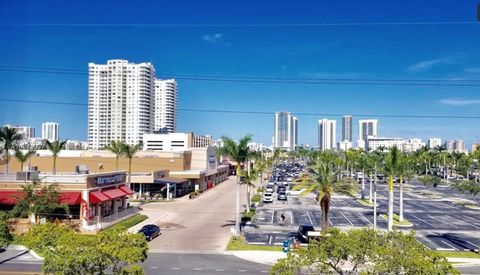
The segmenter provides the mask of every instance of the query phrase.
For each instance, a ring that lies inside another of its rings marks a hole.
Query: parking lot
[[[480,246],[480,210],[475,210],[452,204],[453,199],[465,197],[447,188],[431,189],[417,183],[406,186],[404,193],[404,217],[414,225],[410,228],[398,228],[405,231],[415,230],[418,240],[433,250],[479,251]],[[251,225],[244,228],[244,232],[247,242],[254,244],[275,245],[281,245],[284,240],[295,238],[297,229],[300,224],[311,224],[317,229],[321,229],[321,211],[313,195],[301,196],[288,195],[288,201],[277,201],[275,194],[273,203],[261,203],[257,208],[256,215]],[[329,215],[329,225],[344,229],[373,226],[373,208],[362,205],[351,197],[335,195],[332,199]],[[387,213],[387,185],[378,185],[378,215]],[[377,219],[378,229],[387,230],[387,221],[379,215]],[[394,212],[398,214],[398,195],[395,190]],[[285,224],[281,226],[279,217],[282,213],[285,217]],[[436,193],[435,198],[425,196],[426,193]]]

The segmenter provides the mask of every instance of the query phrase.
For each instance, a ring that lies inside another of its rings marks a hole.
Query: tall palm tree
[[[55,176],[56,173],[56,162],[58,155],[65,145],[67,141],[66,140],[62,141],[56,141],[50,142],[49,140],[45,140],[45,144],[48,150],[50,150],[52,154],[53,162],[53,171],[52,171]]]
[[[121,143],[121,147],[122,155],[129,159],[128,168],[128,185],[130,189],[131,187],[131,167],[132,159],[137,152],[140,151],[141,147],[141,144],[131,145],[125,143]]]
[[[243,170],[241,170],[240,174],[241,180],[240,184],[246,186],[247,188],[246,196],[247,202],[247,206],[246,208],[247,212],[250,212],[250,206],[251,202],[250,193],[251,188],[256,186],[255,185],[254,183],[256,179],[257,180],[258,171],[254,170],[253,168],[250,172]]]
[[[320,158],[317,163],[310,167],[300,183],[294,188],[297,189],[305,188],[304,193],[314,192],[318,194],[317,200],[319,201],[322,212],[322,231],[326,231],[328,228],[328,217],[331,199],[333,192],[347,193],[354,189],[355,189],[356,183],[345,181],[338,181],[335,176],[335,173],[333,169],[333,164]]]
[[[121,141],[116,141],[112,140],[110,144],[104,147],[106,148],[103,149],[107,150],[116,155],[116,171],[118,171],[119,159],[119,158],[123,153],[123,147],[124,143]]]
[[[15,158],[20,162],[21,166],[20,165],[20,170],[23,171],[24,165],[25,162],[32,156],[37,152],[34,150],[29,150],[25,153],[24,153],[18,148],[16,148],[15,151]]]
[[[247,162],[249,155],[250,151],[248,145],[252,138],[252,135],[245,135],[238,143],[231,139],[225,136],[222,136],[223,146],[217,150],[217,155],[227,156],[231,160],[237,163],[236,172],[236,211],[235,218],[236,234],[239,235],[240,233],[240,216],[239,218],[240,210],[240,180],[241,166]],[[274,151],[274,159],[278,151]]]
[[[401,154],[400,156],[398,167],[398,173],[400,177],[399,190],[399,220],[400,222],[404,221],[403,206],[403,180],[406,179],[409,185],[415,173],[415,160],[414,156],[405,154]]]
[[[386,173],[389,177],[389,182],[388,205],[388,231],[392,231],[393,227],[393,186],[394,188],[393,180],[398,168],[399,156],[400,152],[396,146],[391,149],[385,159],[384,168]]]
[[[13,148],[14,148],[15,143],[16,144],[23,139],[22,135],[16,132],[16,130],[10,127],[6,126],[0,128],[0,142],[3,142],[3,148],[5,152],[5,169],[4,173],[8,175],[8,164],[10,159],[9,150]]]

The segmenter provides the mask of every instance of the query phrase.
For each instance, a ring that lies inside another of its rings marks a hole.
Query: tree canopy
[[[139,234],[133,234],[126,231],[111,230],[103,231],[95,235],[85,235],[77,233],[63,225],[58,225],[51,223],[36,225],[22,237],[23,242],[26,247],[35,251],[44,257],[43,272],[50,274],[104,274],[108,271],[114,274],[143,274],[143,270],[138,264],[147,258],[148,245],[143,236]]]
[[[459,274],[445,258],[428,249],[416,240],[413,232],[407,234],[397,231],[386,233],[378,233],[370,229],[353,229],[344,233],[335,227],[318,239],[312,240],[308,247],[294,250],[284,259],[279,260],[271,270],[271,274],[325,274],[334,271],[340,274],[362,273],[373,274]]]

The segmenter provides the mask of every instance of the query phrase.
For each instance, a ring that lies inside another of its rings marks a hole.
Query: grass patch
[[[436,253],[442,256],[449,258],[480,258],[480,254],[478,253],[473,252],[469,251],[436,251]]]
[[[356,201],[363,205],[364,206],[370,207],[374,207],[374,203],[373,202],[371,203],[366,199],[357,199]],[[378,202],[377,205],[378,207]]]
[[[254,203],[260,202],[261,198],[261,195],[259,194],[255,194],[255,196],[254,194],[251,200],[253,204]]]
[[[394,213],[393,216],[393,225],[396,226],[412,226],[413,224],[406,219],[404,218],[403,222],[401,222],[399,221],[399,217],[398,215]],[[387,214],[381,214],[380,216],[386,220],[388,221],[388,218]]]
[[[110,231],[108,230],[125,230],[147,219],[148,217],[149,216],[138,214],[135,215],[114,225],[104,230]]]
[[[238,250],[253,250],[274,251],[283,251],[283,247],[279,246],[273,246],[253,245],[247,244],[245,243],[245,239],[243,236],[237,237],[233,236],[230,240],[227,246],[227,250],[231,251]]]
[[[262,187],[258,187],[260,188],[257,188],[257,192],[261,193],[265,191],[266,190]]]
[[[476,205],[472,204],[468,204],[464,205],[464,206],[470,209],[479,210],[480,210],[480,207]]]
[[[245,211],[242,215],[242,222],[245,222],[250,221],[254,218],[255,214],[255,210],[254,209],[250,209],[250,211],[248,212]]]

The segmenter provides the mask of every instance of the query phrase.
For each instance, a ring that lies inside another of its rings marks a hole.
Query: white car
[[[264,193],[263,198],[263,202],[273,202],[273,194],[271,193]]]
[[[273,193],[274,191],[273,187],[267,187],[265,191],[267,193]]]

